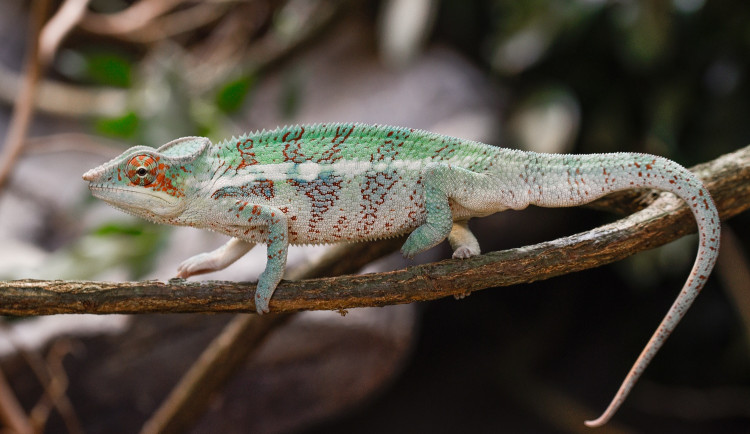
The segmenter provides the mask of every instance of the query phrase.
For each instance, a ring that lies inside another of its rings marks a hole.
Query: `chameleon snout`
[[[99,172],[97,169],[93,169],[86,172],[82,175],[83,180],[91,182],[92,181],[94,181],[99,174]]]

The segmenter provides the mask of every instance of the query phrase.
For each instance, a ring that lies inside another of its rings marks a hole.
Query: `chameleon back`
[[[287,127],[233,138],[213,146],[209,152],[211,178],[209,195],[214,199],[235,198],[258,204],[274,206],[295,217],[290,223],[290,244],[325,243],[390,237],[408,233],[423,223],[425,218],[421,177],[422,168],[433,162],[444,162],[473,171],[484,172],[497,160],[498,148],[483,144],[411,129],[353,124],[331,124]]]

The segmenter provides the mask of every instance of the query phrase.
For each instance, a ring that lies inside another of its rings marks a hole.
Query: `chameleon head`
[[[207,138],[197,137],[185,137],[168,143],[157,149],[144,146],[136,146],[110,161],[83,174],[83,179],[89,182],[89,187],[94,196],[129,213],[160,223],[174,223],[187,207],[189,190],[191,186],[192,174],[196,168],[195,161],[209,146],[210,142]]]

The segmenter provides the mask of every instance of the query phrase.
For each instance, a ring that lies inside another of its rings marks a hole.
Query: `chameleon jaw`
[[[167,218],[175,217],[182,213],[183,207],[180,200],[166,193],[152,191],[141,188],[115,187],[98,184],[90,184],[89,189],[95,197],[104,201],[116,207],[137,215],[148,215],[151,219],[160,217]]]

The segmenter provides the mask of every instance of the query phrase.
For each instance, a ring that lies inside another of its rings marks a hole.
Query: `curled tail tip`
[[[607,423],[610,418],[610,416],[605,413],[598,418],[593,420],[588,420],[583,423],[588,427],[593,428],[595,428],[600,427]]]

